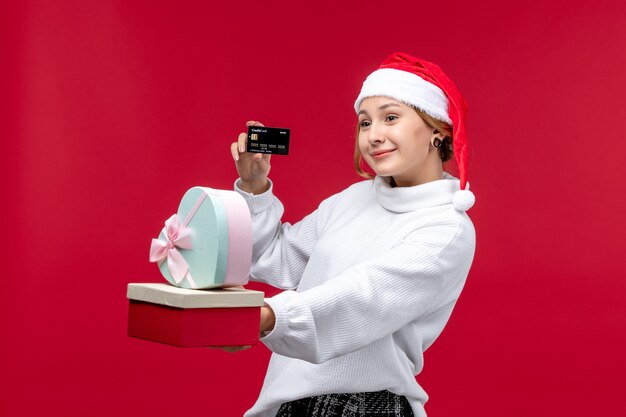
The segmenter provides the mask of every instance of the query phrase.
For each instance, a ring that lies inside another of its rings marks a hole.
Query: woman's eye
[[[364,120],[360,122],[360,127],[365,128],[369,126],[370,124],[370,122],[366,120]]]
[[[389,115],[386,117],[386,121],[389,122],[395,121],[398,117],[397,115]]]

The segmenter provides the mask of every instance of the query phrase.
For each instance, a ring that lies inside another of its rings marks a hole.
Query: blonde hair
[[[430,128],[434,129],[443,134],[444,136],[440,150],[440,156],[443,163],[451,159],[453,155],[452,142],[452,127],[447,123],[440,120],[436,119],[423,111],[417,108],[411,106]],[[362,166],[363,162],[363,158],[358,145],[358,138],[360,130],[360,125],[357,121],[355,139],[354,164],[357,174],[362,177],[368,179],[374,178],[373,174],[364,171]]]

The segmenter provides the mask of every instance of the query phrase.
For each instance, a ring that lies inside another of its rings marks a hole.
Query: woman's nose
[[[372,124],[369,130],[368,141],[371,144],[379,143],[384,142],[385,138],[383,129],[381,129],[378,125],[374,124]]]

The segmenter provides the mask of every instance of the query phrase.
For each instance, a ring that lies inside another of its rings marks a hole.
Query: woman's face
[[[377,175],[393,177],[396,186],[410,186],[417,185],[441,178],[441,161],[437,149],[431,146],[431,140],[436,137],[443,138],[440,134],[425,123],[415,110],[407,105],[386,97],[368,97],[361,102],[358,117],[359,128],[358,145],[364,159]]]

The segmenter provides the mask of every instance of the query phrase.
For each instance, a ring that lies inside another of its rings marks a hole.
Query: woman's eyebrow
[[[400,107],[399,104],[395,103],[386,103],[388,104],[381,105],[379,108],[379,110],[383,110],[387,108],[395,106]]]
[[[387,108],[397,106],[395,107],[400,107],[400,105],[396,103],[388,103],[381,105],[378,109],[378,110],[382,110],[387,109]],[[365,110],[360,110],[358,114],[359,115],[363,114],[367,114],[367,111]]]

